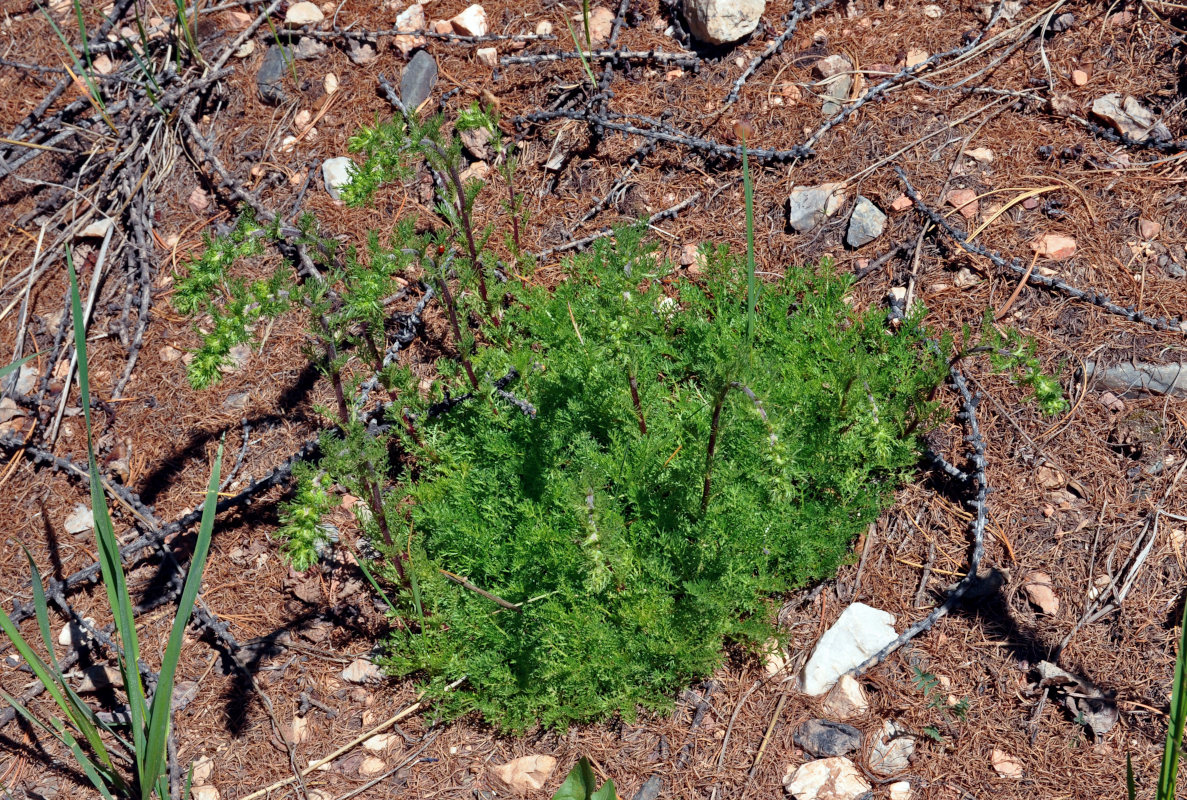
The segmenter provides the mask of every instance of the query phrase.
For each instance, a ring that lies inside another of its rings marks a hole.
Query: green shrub
[[[916,320],[890,336],[883,313],[854,314],[844,300],[848,282],[829,266],[791,271],[785,282],[766,288],[752,347],[746,340],[745,274],[724,250],[710,253],[711,274],[703,287],[677,278],[666,291],[663,274],[632,232],[574,259],[560,287],[522,291],[504,318],[509,346],[480,348],[473,356],[477,373],[498,377],[515,369],[517,398],[535,408],[534,418],[491,391],[419,427],[419,441],[404,433],[412,464],[388,506],[391,526],[413,529],[410,563],[423,599],[424,626],[408,625],[392,636],[387,664],[395,674],[423,674],[436,689],[467,675],[466,688],[441,698],[455,714],[476,707],[488,721],[509,730],[634,714],[636,706],[665,709],[677,688],[715,668],[726,641],[761,642],[771,635],[772,596],[831,574],[846,557],[853,538],[879,513],[917,458],[916,441],[904,432],[934,412],[923,400],[945,374],[944,360],[927,347]],[[515,613],[450,580],[444,569],[522,609]],[[707,465],[714,412],[720,405],[715,454]]]
[[[671,706],[676,690],[718,666],[726,643],[761,644],[775,634],[771,621],[781,593],[832,575],[860,531],[879,514],[917,462],[919,434],[931,429],[938,412],[930,397],[947,373],[951,342],[928,340],[920,307],[891,331],[883,311],[854,312],[846,296],[851,281],[828,264],[792,269],[777,285],[757,286],[750,224],[745,260],[706,244],[703,279],[678,277],[644,245],[643,226],[623,229],[569,262],[555,290],[535,285],[531,259],[518,246],[523,200],[513,189],[514,159],[492,116],[474,107],[462,113],[457,129],[489,128],[496,165],[507,184],[505,249],[516,261],[508,267],[488,246],[496,226],[475,227],[473,211],[484,183],[461,181],[461,143],[442,133],[442,120],[394,120],[363,129],[350,143],[363,157],[343,195],[351,206],[368,203],[384,185],[411,177],[414,160],[433,173],[441,228],[419,234],[413,220],[401,220],[386,242],[371,234],[366,250],[347,249],[339,259],[307,219],[301,232],[325,270],[320,280],[264,281],[248,291],[223,263],[249,251],[250,221],[178,276],[184,305],[214,320],[199,356],[203,379],[216,380],[229,343],[251,340],[256,321],[289,307],[308,310],[309,355],[335,389],[317,464],[302,466],[276,536],[295,567],[314,564],[334,531],[322,521],[343,490],[357,497],[366,575],[388,603],[394,627],[384,664],[396,675],[415,675],[451,716],[476,710],[501,730],[520,731],[539,722],[554,727]],[[396,356],[414,335],[420,312],[392,317],[384,304],[404,278],[420,279],[421,308],[432,298],[448,332],[429,397]],[[1021,339],[996,340],[955,357],[990,351],[1004,357],[1051,407],[1062,398],[1057,382],[1036,386],[1037,361]],[[375,386],[391,401],[373,418]]]

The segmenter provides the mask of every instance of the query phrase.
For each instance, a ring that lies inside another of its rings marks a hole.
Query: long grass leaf
[[[54,719],[51,727],[31,713],[26,707],[13,697],[0,690],[0,697],[10,704],[19,714],[33,725],[49,734],[69,749],[80,767],[106,800],[112,800],[108,786],[123,786],[122,782],[117,773],[99,768],[82,750],[77,741],[60,720]]]
[[[31,585],[35,615],[39,630],[55,671],[60,674],[61,670],[57,660],[52,640],[48,616],[48,606],[41,580],[40,573],[32,556],[28,549],[23,547],[30,569],[32,578]]]
[[[66,701],[61,707],[74,725],[84,736],[92,750],[109,768],[113,766],[109,755],[99,735],[99,723],[94,713],[63,680],[61,668],[57,659],[51,635],[48,614],[48,606],[39,570],[30,552],[24,548],[32,576],[31,584],[36,621],[52,665],[52,675],[56,684],[59,684]]]
[[[144,753],[147,704],[139,670],[139,647],[132,607],[120,556],[118,540],[115,535],[93,449],[88,366],[85,327],[77,276],[73,265],[71,249],[65,251],[71,291],[71,305],[81,402],[86,426],[89,474],[94,526],[100,565],[109,602],[123,649],[121,664],[131,721],[133,746],[138,757]]]
[[[0,367],[0,378],[3,378],[15,371],[31,360],[36,357],[40,353],[34,353],[15,362]]]
[[[166,752],[171,713],[171,704],[174,679],[186,628],[198,593],[205,564],[209,551],[217,507],[223,447],[220,441],[210,477],[197,540],[162,663],[149,715],[147,753],[139,765],[142,799],[147,800],[151,787],[159,782],[166,769]]]
[[[1170,708],[1168,733],[1163,756],[1157,793],[1158,800],[1174,800],[1178,769],[1184,733],[1184,727],[1187,722],[1187,607],[1185,605],[1177,656]]]

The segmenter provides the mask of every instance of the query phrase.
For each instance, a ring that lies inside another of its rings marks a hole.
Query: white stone
[[[931,4],[923,7],[923,14],[930,19],[940,19],[943,15],[943,9],[937,5]]]
[[[486,12],[480,4],[473,4],[454,17],[449,20],[454,29],[458,34],[468,36],[485,36],[488,31],[488,24]]]
[[[290,7],[286,13],[285,20],[287,25],[298,27],[320,23],[324,20],[324,13],[313,2],[298,2]]]
[[[192,775],[194,785],[206,784],[210,779],[213,771],[213,760],[207,756],[202,756],[194,761],[192,765],[193,771]]]
[[[867,696],[860,683],[848,673],[841,676],[826,696],[822,707],[825,715],[830,718],[842,721],[863,715],[869,710],[869,704]]]
[[[79,235],[80,238],[102,238],[106,236],[109,230],[113,227],[114,221],[110,218],[105,218],[91,222],[83,229]]]
[[[911,785],[908,781],[899,781],[892,783],[888,786],[889,800],[911,800],[912,796]]]
[[[71,513],[64,522],[64,527],[67,533],[74,535],[84,533],[92,529],[94,524],[92,510],[85,505],[80,503],[75,505]]]
[[[895,616],[862,603],[853,603],[843,612],[838,620],[821,637],[800,676],[801,688],[808,695],[819,696],[828,691],[842,675],[853,669],[898,637],[894,628]]]
[[[883,723],[881,731],[870,753],[869,764],[871,771],[883,776],[890,776],[908,769],[915,749],[915,738],[905,735],[905,729],[892,721],[888,720]]]
[[[326,95],[333,95],[338,89],[339,85],[339,81],[336,75],[332,72],[325,75],[323,81],[323,89]]]
[[[80,646],[86,639],[87,635],[81,626],[76,622],[72,621],[62,627],[57,640],[59,645],[64,647],[71,648]],[[93,628],[96,624],[94,618],[90,617],[84,617],[83,621]]]
[[[220,794],[216,787],[212,785],[197,785],[192,787],[191,792],[191,800],[220,800]]]
[[[239,46],[233,53],[234,57],[239,58],[247,58],[255,52],[256,47],[254,41],[249,39]]]
[[[864,779],[856,767],[849,759],[842,757],[833,757],[811,761],[799,767],[789,781],[785,781],[785,790],[797,800],[855,800],[870,791],[871,787]]]
[[[377,734],[365,740],[361,745],[366,749],[373,752],[381,752],[389,748],[395,741],[398,737],[394,734]]]
[[[477,61],[481,64],[490,68],[494,68],[498,66],[498,53],[497,48],[491,47],[486,48],[478,48],[476,52]]]
[[[686,0],[684,7],[684,15],[693,36],[707,44],[722,45],[736,42],[754,31],[766,6],[766,0]]]
[[[980,147],[971,149],[966,151],[967,155],[979,163],[989,164],[993,162],[994,158],[994,153],[989,147]]]
[[[354,163],[349,157],[337,157],[325,160],[322,166],[323,179],[326,189],[332,198],[336,200],[340,199],[340,190],[350,182]]]
[[[553,32],[553,24],[547,20],[543,20],[538,23],[535,28],[535,34],[541,36],[551,35]]]
[[[764,645],[764,671],[768,677],[773,677],[785,671],[786,667],[786,654],[780,646],[778,641],[774,639],[769,639]]]

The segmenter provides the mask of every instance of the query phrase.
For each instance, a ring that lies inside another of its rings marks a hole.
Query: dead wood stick
[[[523,613],[521,605],[514,604],[477,586],[465,578],[443,569],[439,569],[439,572],[453,582],[490,600],[502,607],[519,613]]]

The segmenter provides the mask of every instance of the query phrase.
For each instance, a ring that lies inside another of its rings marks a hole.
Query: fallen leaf
[[[515,759],[504,764],[493,768],[494,774],[502,781],[510,787],[518,791],[525,793],[542,789],[545,783],[555,769],[557,761],[554,757],[546,755],[530,755]]]
[[[356,683],[368,683],[382,681],[383,675],[378,666],[366,659],[360,658],[355,660],[341,672],[340,677],[347,682]]]

